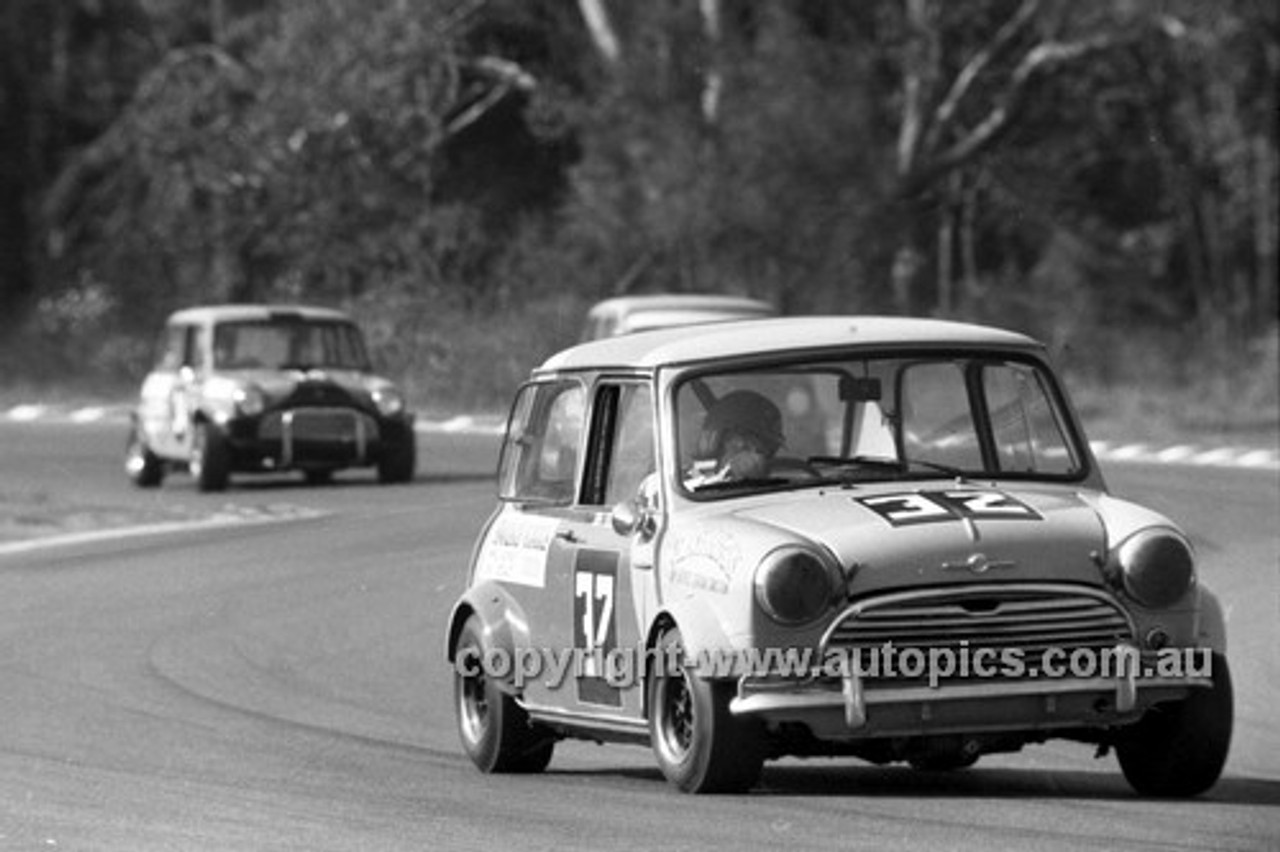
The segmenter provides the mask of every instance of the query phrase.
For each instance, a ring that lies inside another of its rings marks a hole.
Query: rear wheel
[[[226,488],[230,473],[230,451],[225,438],[221,431],[211,424],[202,422],[194,425],[189,463],[189,469],[200,491],[207,492],[221,491]]]
[[[139,428],[134,426],[127,441],[124,464],[126,474],[136,486],[146,488],[160,486],[164,477],[164,464],[148,446]]]
[[[551,732],[531,724],[527,714],[494,680],[486,676],[482,664],[488,649],[484,644],[480,619],[473,614],[463,626],[455,652],[455,706],[460,737],[465,750],[475,765],[484,773],[536,773],[544,770],[552,757],[555,741]]]
[[[729,702],[735,692],[733,682],[702,679],[681,665],[674,671],[656,671],[651,677],[648,686],[650,737],[657,761],[668,780],[683,791],[693,793],[745,792],[757,781],[763,764],[762,733],[758,724],[735,717],[729,712]],[[677,660],[683,656],[682,638],[678,629],[671,629],[659,640],[660,660]]]
[[[1186,699],[1154,706],[1136,723],[1124,729],[1116,745],[1118,759],[1126,779],[1137,793],[1149,796],[1172,797],[1194,796],[1207,790],[1218,780],[1228,755],[1233,725],[1233,690],[1226,657],[1215,653],[1212,658],[1213,687],[1194,689]]]

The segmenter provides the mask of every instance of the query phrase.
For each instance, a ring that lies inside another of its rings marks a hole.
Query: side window
[[[574,500],[585,409],[585,392],[579,383],[561,382],[528,385],[521,390],[514,405],[502,451],[499,472],[499,497],[506,500],[569,504]]]
[[[983,468],[981,449],[977,436],[962,364],[954,362],[925,362],[904,367],[901,374],[898,401],[905,457],[910,460],[929,461],[970,470]]]
[[[635,384],[622,386],[619,393],[611,456],[608,462],[603,504],[612,505],[634,498],[643,479],[656,470],[654,444],[652,399],[649,385]]]
[[[187,327],[176,325],[166,327],[161,336],[157,346],[157,358],[155,370],[165,372],[175,372],[183,365]]]
[[[197,327],[193,326],[187,326],[182,328],[183,335],[181,346],[181,366],[186,367],[194,367],[197,357]]]
[[[196,326],[191,329],[189,357],[186,363],[197,371],[203,371],[207,366],[205,354],[206,353],[208,332],[206,326]]]
[[[998,464],[1001,471],[1067,474],[1077,469],[1077,462],[1071,453],[1040,372],[1028,365],[1010,363],[985,367],[983,371],[983,387],[989,411]]]

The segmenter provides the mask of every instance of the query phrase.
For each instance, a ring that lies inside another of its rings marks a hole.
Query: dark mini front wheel
[[[317,486],[330,484],[333,480],[334,474],[334,469],[330,468],[312,468],[304,470],[304,478],[307,484]]]
[[[124,466],[126,474],[137,487],[147,488],[159,486],[164,478],[164,464],[148,446],[139,428],[135,426],[131,431],[126,444]]]
[[[484,670],[486,649],[479,618],[473,614],[464,624],[455,651],[455,704],[459,733],[464,749],[475,765],[484,773],[536,773],[544,770],[552,757],[555,741],[551,732],[531,724],[527,714]]]
[[[189,470],[194,479],[199,490],[205,492],[215,492],[225,490],[230,476],[230,451],[224,435],[217,427],[207,423],[197,423],[194,427],[189,463]]]

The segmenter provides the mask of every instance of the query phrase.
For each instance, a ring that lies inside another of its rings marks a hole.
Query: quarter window
[[[499,496],[506,500],[569,504],[574,501],[583,431],[585,393],[581,384],[564,382],[527,385],[519,394],[512,412],[502,452],[499,473]]]

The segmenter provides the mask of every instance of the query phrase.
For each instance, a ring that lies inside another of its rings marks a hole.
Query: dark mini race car
[[[447,635],[461,741],[483,772],[540,772],[563,737],[648,743],[669,781],[690,792],[745,790],[755,783],[764,761],[787,755],[847,755],[934,770],[964,768],[984,756],[1059,737],[1115,753],[1132,788],[1145,795],[1192,796],[1214,785],[1228,756],[1233,714],[1223,609],[1199,579],[1189,538],[1168,518],[1110,494],[1042,345],[1019,334],[965,324],[889,318],[833,317],[752,320],[612,338],[567,349],[539,367],[515,398],[499,463],[498,507],[481,532]]]
[[[417,468],[414,418],[397,386],[372,371],[361,331],[347,315],[335,310],[302,306],[224,305],[189,308],[169,316],[158,349],[158,361],[143,383],[126,448],[125,472],[140,487],[158,486],[169,469],[187,468],[202,491],[223,490],[233,472],[302,471],[310,482],[325,482],[340,468],[374,467],[383,483],[409,482]]]

